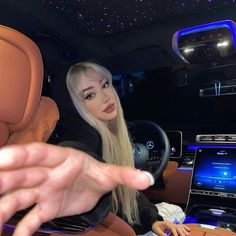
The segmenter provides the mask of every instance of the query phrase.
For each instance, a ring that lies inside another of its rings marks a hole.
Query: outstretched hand
[[[60,217],[80,214],[90,210],[95,206],[101,196],[110,191],[120,184],[136,189],[141,190],[146,188],[152,184],[153,180],[147,172],[137,170],[130,167],[122,167],[103,163],[78,150],[42,143],[34,143],[25,145],[16,145],[0,149],[0,194],[2,195],[0,201],[0,225],[4,224],[15,212],[26,208],[35,205],[23,218],[17,225],[14,236],[29,236],[39,228],[42,223]]]

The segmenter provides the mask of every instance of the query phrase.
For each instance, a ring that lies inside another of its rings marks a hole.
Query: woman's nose
[[[103,93],[103,102],[106,103],[108,102],[110,98],[109,95],[104,92]]]

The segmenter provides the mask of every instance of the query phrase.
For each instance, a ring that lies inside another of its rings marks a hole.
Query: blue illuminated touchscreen
[[[236,149],[232,148],[217,149],[213,148],[198,149],[196,155],[194,166],[194,171],[192,179],[192,189],[217,192],[232,193],[236,194]]]

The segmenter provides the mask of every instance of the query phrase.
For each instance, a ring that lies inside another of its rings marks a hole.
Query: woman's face
[[[94,70],[90,68],[87,72],[80,77],[80,87],[82,91],[82,95],[84,102],[85,106],[90,112],[93,115],[99,120],[103,122],[107,125],[110,120],[114,119],[117,115],[117,109],[116,98],[114,90],[110,82],[105,79]],[[87,76],[94,79],[92,80],[87,78]]]

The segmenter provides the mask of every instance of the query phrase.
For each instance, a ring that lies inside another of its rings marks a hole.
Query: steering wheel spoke
[[[145,120],[137,120],[130,123],[128,127],[135,147],[135,143],[139,143],[139,146],[144,145],[141,147],[149,150],[146,152],[135,152],[138,153],[143,153],[147,155],[134,156],[135,160],[135,166],[138,168],[150,171],[153,175],[156,180],[161,176],[165,169],[168,163],[170,156],[170,146],[169,141],[167,135],[163,129],[155,123],[151,121]]]

